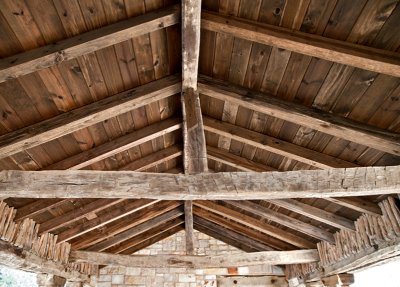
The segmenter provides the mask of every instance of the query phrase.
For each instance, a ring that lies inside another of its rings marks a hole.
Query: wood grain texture
[[[305,33],[288,29],[237,18],[219,15],[215,13],[203,11],[202,16],[202,28],[208,30],[231,35],[235,37],[267,45],[273,46],[295,52],[335,62],[397,77],[400,77],[400,55],[397,53],[364,46]]]
[[[4,135],[0,137],[0,158],[2,158],[39,145],[73,132],[135,109],[156,101],[170,96],[180,92],[180,86],[179,77],[175,76],[170,76],[160,80],[132,89],[71,111],[59,115],[49,119]]]
[[[180,9],[179,4],[157,11],[142,15],[107,26],[66,39],[53,44],[35,49],[0,60],[0,82],[1,82],[43,69],[77,57],[83,55],[117,44],[130,39],[179,23]]]
[[[220,173],[210,174],[206,173],[191,175],[157,174],[151,173],[100,171],[4,171],[0,171],[0,197],[60,198],[142,198],[172,200],[220,199],[224,200],[265,199],[342,197],[400,193],[400,166],[388,166],[386,167],[364,167],[344,169],[314,170],[258,173],[256,172]]]
[[[346,139],[353,142],[395,155],[400,155],[400,135],[396,133],[391,132],[345,118],[319,110],[308,108],[294,103],[290,103],[279,99],[268,94],[256,92],[221,81],[215,80],[201,75],[199,78],[199,92],[220,100],[228,101],[253,110],[262,113],[290,122],[300,125],[334,136]]]
[[[168,255],[120,255],[114,254],[84,251],[71,251],[70,260],[76,262],[95,262],[102,265],[110,265],[132,267],[150,268],[165,267],[186,267],[199,269],[204,268],[236,267],[257,265],[261,264],[274,265],[298,263],[313,262],[318,261],[318,255],[316,250],[312,249],[308,250],[284,251],[268,251],[244,254],[242,253],[238,254],[210,256]]]

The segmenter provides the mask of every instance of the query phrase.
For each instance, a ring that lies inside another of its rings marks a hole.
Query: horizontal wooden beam
[[[280,251],[269,251],[250,253],[246,254],[240,253],[236,254],[211,256],[179,255],[124,255],[84,251],[71,251],[70,257],[70,261],[75,262],[91,262],[102,265],[108,265],[147,268],[154,268],[161,267],[166,268],[173,267],[206,268],[234,267],[260,265],[259,264],[277,265],[298,263],[315,262],[320,259],[316,250],[312,249],[310,250]]]
[[[400,57],[399,53],[374,48],[328,38],[313,34],[306,33],[285,28],[239,18],[222,15],[211,12],[203,11],[201,24],[203,29],[209,30],[220,33],[228,34],[235,37],[259,43],[276,47],[338,63],[389,75],[396,77],[400,77]]]
[[[207,156],[208,158],[236,168],[242,171],[256,171],[260,172],[271,171],[278,171],[271,167],[255,162],[243,157],[238,156],[234,154],[228,152],[228,151],[210,146],[207,146]]]
[[[290,199],[282,200],[276,199],[278,200],[269,200],[269,202],[293,212],[300,214],[318,221],[340,229],[355,230],[354,222],[346,218],[340,216],[333,213],[328,212],[324,210],[301,202],[301,201]]]
[[[382,151],[399,156],[400,154],[400,134],[391,132],[358,122],[323,111],[310,108],[297,104],[285,101],[268,94],[257,92],[204,76],[199,76],[198,88],[200,93],[225,101],[228,101],[255,111],[269,115],[290,122],[300,125],[337,137],[341,138]]]
[[[73,132],[122,114],[156,101],[163,99],[180,92],[181,88],[180,79],[178,76],[170,76],[104,99],[96,102],[70,111],[30,126],[11,132],[0,137],[0,159],[22,151],[31,148]]]
[[[81,169],[104,159],[154,139],[179,129],[182,127],[182,123],[181,119],[175,118],[170,118],[135,131],[111,141],[98,146],[70,157],[44,168],[46,170],[58,170],[75,169],[73,170]]]
[[[164,9],[152,12],[132,18],[91,31],[45,46],[25,52],[0,60],[0,82],[15,78],[45,68],[61,63],[63,61],[69,60],[127,40],[176,24],[180,22],[180,6],[176,5]]]
[[[287,158],[301,162],[320,169],[335,168],[357,167],[358,165],[309,149],[273,137],[231,124],[207,117],[204,117],[204,129],[208,131],[230,139],[238,141],[258,148],[264,150],[283,156]]]
[[[0,260],[1,264],[7,266],[11,268],[18,269],[30,272],[41,273],[47,273],[56,275],[67,279],[73,281],[89,282],[89,277],[80,273],[76,271],[66,271],[66,266],[63,264],[42,258],[26,250],[21,249],[12,245],[12,244],[0,240]]]
[[[316,198],[389,194],[395,194],[400,192],[400,166],[389,166],[385,167],[362,167],[346,169],[312,170],[261,173],[253,172],[210,173],[191,175],[160,174],[124,171],[85,171],[81,170],[57,171],[0,171],[0,196],[11,197],[46,198],[142,198],[172,200],[228,200],[302,198]]]

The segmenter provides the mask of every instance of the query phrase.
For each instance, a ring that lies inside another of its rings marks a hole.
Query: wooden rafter
[[[22,220],[26,218],[31,218],[46,211],[47,210],[57,207],[66,203],[70,201],[71,200],[65,199],[45,199],[47,200],[43,200],[35,201],[29,204],[24,206],[17,209],[15,220],[18,221]]]
[[[314,262],[318,260],[318,254],[316,250],[297,250],[293,251],[269,251],[244,254],[243,253],[233,254],[229,256],[223,255],[212,256],[166,255],[133,255],[129,256],[105,253],[82,251],[71,251],[71,261],[78,262],[95,262],[102,265],[110,265],[147,268],[168,267],[210,268],[250,266],[263,264],[270,265],[274,265],[298,263]]]
[[[179,129],[182,127],[181,119],[176,118],[170,118],[135,131],[114,140],[67,158],[45,168],[45,170],[81,169],[99,161],[149,141]]]
[[[378,205],[372,202],[362,198],[352,197],[348,197],[336,198],[333,197],[329,198],[325,198],[325,200],[335,203],[344,207],[346,207],[357,211],[361,213],[363,213],[375,215],[381,215],[381,211]]]
[[[212,12],[204,11],[202,14],[202,19],[201,24],[203,29],[209,30],[220,33],[228,34],[235,37],[258,43],[276,47],[338,63],[393,76],[400,77],[400,55],[394,52],[383,50],[328,38],[317,35],[302,32],[239,18],[221,15]]]
[[[63,136],[83,128],[93,125],[109,118],[114,117],[132,110],[171,96],[180,92],[181,86],[179,77],[175,76],[170,76],[141,86],[104,99],[88,105],[84,106],[30,126],[11,132],[0,137],[0,159],[36,146]]]
[[[63,61],[69,60],[130,39],[136,37],[179,23],[180,19],[180,8],[178,4],[170,7],[126,20],[92,31],[45,46],[6,58],[0,61],[0,82],[30,73],[45,68],[58,64]]]
[[[391,132],[345,118],[319,110],[313,109],[300,105],[282,100],[264,93],[257,92],[204,76],[199,76],[198,88],[200,93],[225,101],[231,102],[244,107],[290,122],[300,125],[337,137],[341,138],[385,152],[396,155],[400,155],[400,135],[396,133]]]
[[[386,167],[362,167],[346,169],[312,170],[258,173],[254,172],[207,173],[192,175],[158,174],[123,171],[54,171],[0,171],[0,196],[11,197],[51,198],[144,198],[170,200],[208,200],[212,199],[231,200],[258,199],[262,200],[292,198],[316,198],[358,196],[400,193],[400,166],[388,166]]]

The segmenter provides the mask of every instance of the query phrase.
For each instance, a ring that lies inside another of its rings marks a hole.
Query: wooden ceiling
[[[209,172],[250,171],[287,171],[344,167],[400,165],[400,32],[400,5],[398,0],[218,0],[203,0],[198,83],[204,124]],[[0,92],[0,169],[33,171],[55,169],[77,169],[111,171],[123,170],[165,173],[183,173],[182,117],[180,96],[181,48],[181,28],[179,23],[179,1],[171,0],[5,0],[0,2],[0,71],[3,70]],[[333,242],[333,233],[340,229],[354,229],[353,222],[363,213],[380,214],[377,203],[383,196],[345,198],[235,201],[193,201],[193,228],[246,251],[312,249],[321,240]],[[74,249],[130,254],[184,229],[184,203],[180,201],[165,201],[146,199],[54,199],[6,198],[6,202],[17,209],[17,219],[31,218],[42,225],[40,232],[49,231],[59,236],[58,241],[69,241]],[[393,70],[379,70],[380,65],[362,66],[364,62],[346,65],[328,55],[321,57],[290,51],[278,45],[270,46],[251,33],[263,31],[263,23],[288,29],[278,31],[295,35],[299,30],[310,36],[305,42],[323,39],[324,44],[348,47],[355,50],[365,47],[378,48],[366,51],[374,57],[388,58]],[[43,55],[75,36],[88,40],[97,35],[92,30],[107,27],[97,33],[107,38],[100,47],[91,45],[84,46],[86,53],[75,54],[73,47],[51,61],[39,57],[40,61],[12,70],[26,57],[33,57],[37,47]],[[131,25],[145,23],[117,42],[106,36],[115,29],[127,28],[124,19],[133,19]],[[225,21],[234,28],[228,31],[221,26]],[[150,22],[161,17],[156,26],[150,29]],[[240,34],[240,27],[251,27]],[[136,100],[127,98],[138,93]],[[16,143],[20,137],[27,142]]]

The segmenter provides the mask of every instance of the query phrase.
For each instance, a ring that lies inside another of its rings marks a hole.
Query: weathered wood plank
[[[221,15],[216,13],[203,11],[201,23],[203,29],[230,35],[239,38],[271,46],[275,46],[283,49],[335,62],[397,77],[400,77],[400,54],[393,52],[369,47],[306,33],[289,29],[238,18]]]
[[[394,133],[332,114],[293,103],[286,102],[271,95],[263,93],[259,93],[221,81],[204,76],[200,76],[198,86],[199,92],[217,99],[230,102],[253,110],[262,113],[319,131],[334,136],[341,138],[382,151],[396,155],[400,155],[400,134]]]
[[[146,268],[169,267],[211,268],[249,266],[263,264],[274,265],[300,263],[315,262],[319,259],[317,251],[313,249],[308,250],[284,251],[268,251],[251,253],[245,254],[241,253],[237,254],[212,256],[166,255],[121,255],[105,253],[84,251],[71,251],[70,260],[74,262],[96,262],[96,264]]]
[[[0,137],[0,158],[6,157],[24,150],[30,148],[34,147],[78,130],[124,113],[181,92],[181,86],[179,77],[175,76],[167,77],[104,99],[96,102],[59,115],[49,119],[4,135]]]
[[[302,198],[308,198],[341,197],[400,193],[400,166],[388,166],[386,167],[362,167],[345,169],[311,170],[260,173],[252,172],[224,173],[208,173],[192,175],[159,174],[122,171],[41,171],[0,171],[0,196],[9,197],[54,198],[144,198],[169,200],[224,199],[228,200]]]
[[[45,68],[98,50],[127,40],[136,37],[179,23],[180,19],[180,8],[178,4],[167,8],[142,15],[104,27],[70,38],[45,46],[25,52],[0,60],[0,82],[1,82]]]

